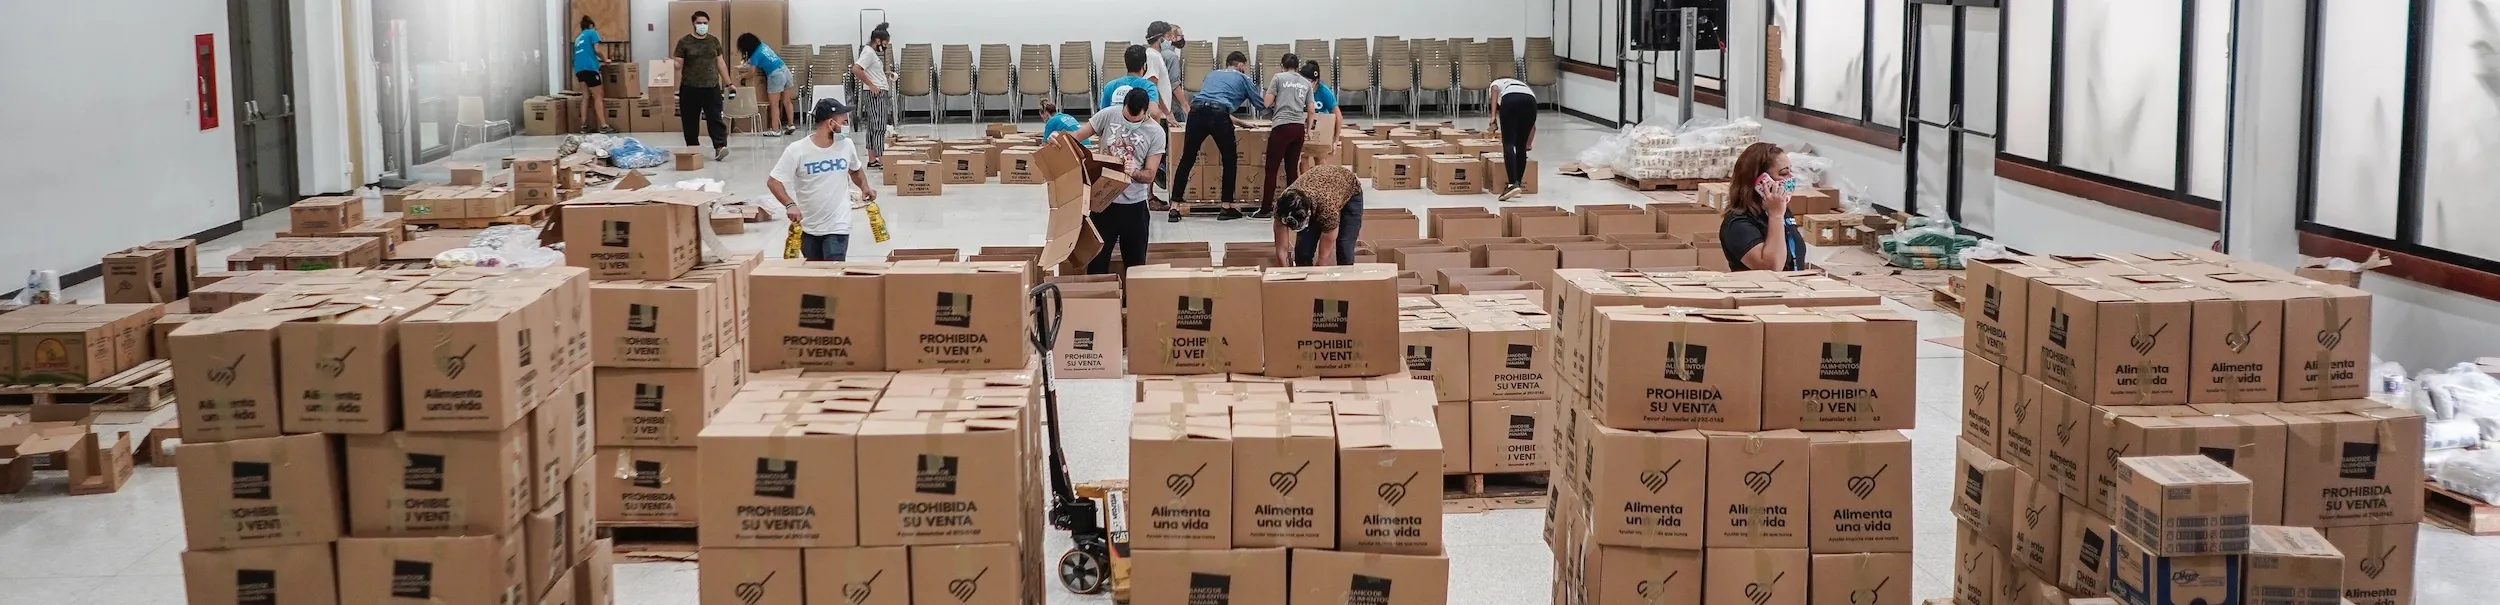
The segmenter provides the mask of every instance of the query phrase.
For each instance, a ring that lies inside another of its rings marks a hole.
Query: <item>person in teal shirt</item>
[[[750,32],[739,36],[736,46],[763,77],[762,111],[765,117],[763,133],[767,136],[777,137],[795,133],[795,122],[783,123],[791,111],[790,91],[793,81],[793,74],[771,46],[763,44],[760,38]]]
[[[589,96],[590,119],[583,130],[610,133],[616,132],[605,121],[604,112],[598,109],[603,106],[603,84],[601,62],[596,53],[597,46],[602,40],[593,20],[585,15],[579,22],[580,31],[573,44],[572,63],[575,79],[584,85]]]
[[[1145,90],[1151,98],[1160,98],[1158,86],[1146,76],[1148,58],[1146,47],[1134,44],[1124,51],[1123,60],[1128,75],[1106,82],[1100,92],[1101,99],[1096,108],[1108,108],[1122,104],[1128,89],[1137,88]],[[1169,118],[1158,103],[1151,108],[1150,115],[1159,119]]]
[[[1061,132],[1075,132],[1083,125],[1080,121],[1059,109],[1058,104],[1054,98],[1044,98],[1039,102],[1042,112],[1051,116],[1046,120],[1042,136],[1042,141],[1050,141],[1055,134]],[[1091,147],[1091,140],[1080,140],[1080,144]]]
[[[1316,113],[1325,114],[1334,114],[1338,101],[1333,89],[1319,80],[1322,69],[1318,62],[1306,60],[1301,66],[1300,74],[1310,81],[1315,84],[1314,100],[1316,107]]]

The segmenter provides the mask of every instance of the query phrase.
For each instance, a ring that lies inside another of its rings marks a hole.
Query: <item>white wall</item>
[[[1435,0],[1431,2],[1284,0],[1249,4],[1206,2],[1143,4],[1130,0],[965,0],[906,2],[847,0],[791,0],[791,42],[809,44],[860,44],[862,8],[883,8],[898,44],[1056,44],[1067,41],[1143,40],[1146,25],[1159,19],[1181,25],[1193,44],[1212,43],[1220,36],[1247,37],[1252,44],[1287,43],[1304,38],[1328,39],[1388,35],[1416,38],[1540,37],[1552,35],[1553,0]],[[638,60],[660,59],[667,54],[667,0],[632,0],[634,53]]]
[[[0,23],[36,24],[0,38],[0,55],[17,60],[0,61],[0,79],[17,92],[0,99],[0,129],[12,142],[0,148],[0,181],[10,187],[0,206],[12,219],[0,222],[0,285],[0,291],[14,290],[30,269],[74,270],[97,264],[103,254],[149,241],[177,237],[216,227],[239,218],[235,132],[240,106],[229,97],[231,52],[225,2],[142,0],[92,0],[81,2],[0,2]],[[206,132],[198,128],[193,36],[215,34],[220,127]]]

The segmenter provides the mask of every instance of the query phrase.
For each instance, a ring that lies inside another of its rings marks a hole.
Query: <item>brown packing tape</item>
[[[2248,302],[2232,293],[2233,299],[2231,306],[2231,337],[2226,337],[2226,347],[2234,339],[2238,339],[2238,346],[2231,348],[2233,353],[2239,353],[2251,343],[2239,335],[2254,333],[2248,319]],[[2235,376],[2222,376],[2226,385],[2224,394],[2226,403],[2237,403],[2241,401],[2240,392],[2244,387],[2242,381]]]
[[[1747,498],[1747,512],[1745,516],[1748,523],[1746,547],[1759,546],[1763,540],[1763,534],[1766,521],[1765,504],[1767,490],[1749,490],[1753,493]],[[1746,435],[1745,452],[1749,457],[1757,455],[1765,448],[1759,433]],[[1758,556],[1758,562],[1763,560]]]
[[[2130,350],[2137,351],[2137,363],[2134,368],[2133,383],[2134,404],[2145,405],[2149,399],[2149,385],[2151,381],[2150,346],[2140,347],[2134,346],[2133,339],[2143,339],[2148,345],[2155,336],[2151,328],[2151,310],[2148,305],[2130,305],[2134,313],[2134,335],[2130,343]]]
[[[405,522],[406,517],[405,502],[409,499],[405,497],[406,490],[404,482],[388,482],[385,492],[387,498],[384,503],[385,523],[386,530],[393,534],[403,533],[407,528]],[[404,432],[389,433],[389,439],[393,450],[405,456]]]
[[[2312,386],[2317,397],[2328,396],[2332,373],[2330,366],[2333,352],[2337,347],[2326,347],[2321,344],[2315,358]],[[2337,325],[2336,333],[2340,334],[2342,325],[2350,320],[2343,318],[2340,306],[2340,299],[2332,296],[2324,297],[2325,315],[2323,325]],[[2328,293],[2321,291],[2322,295]]]

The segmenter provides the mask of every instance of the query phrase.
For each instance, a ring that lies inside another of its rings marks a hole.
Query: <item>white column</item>
[[[2231,161],[2225,230],[2229,231],[2229,254],[2288,267],[2297,263],[2298,243],[2296,229],[2301,158],[2308,151],[2302,148],[2302,108],[2307,9],[2305,3],[2268,0],[2238,0],[2234,56],[2236,69],[2230,155]]]
[[[1726,15],[1728,26],[1723,30],[1727,45],[1726,71],[1723,85],[1730,119],[1741,117],[1760,117],[1763,113],[1766,36],[1768,2],[1740,2],[1730,2]]]

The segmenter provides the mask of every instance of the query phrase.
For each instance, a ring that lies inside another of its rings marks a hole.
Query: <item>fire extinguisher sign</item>
[[[196,93],[201,131],[212,130],[219,126],[218,102],[216,96],[217,89],[214,34],[196,34],[195,39],[195,56],[197,63]]]

